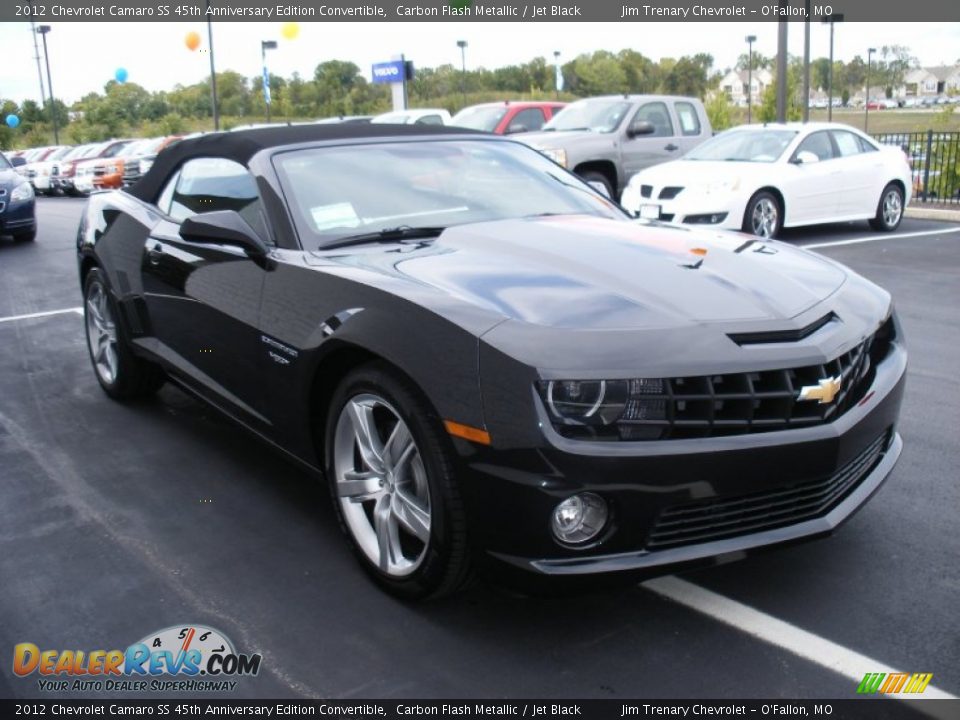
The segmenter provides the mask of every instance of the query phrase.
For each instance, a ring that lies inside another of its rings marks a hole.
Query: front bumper
[[[31,199],[24,202],[18,202],[11,205],[5,204],[5,199],[0,201],[0,234],[13,234],[32,231],[36,229],[35,208],[35,200]]]
[[[710,228],[739,230],[742,226],[747,200],[731,193],[715,193],[705,194],[697,193],[688,188],[672,199],[658,199],[656,195],[659,188],[655,188],[651,198],[643,198],[636,189],[629,188],[621,202],[625,208],[639,217],[686,225],[693,224],[703,227]],[[722,218],[717,222],[706,222],[698,221],[711,216]],[[642,206],[655,212],[656,217],[641,211]]]
[[[465,502],[475,543],[489,559],[530,576],[576,576],[624,573],[640,576],[668,573],[686,566],[723,563],[767,547],[829,535],[867,501],[888,476],[900,454],[903,442],[895,430],[905,385],[906,351],[897,341],[877,370],[861,401],[831,423],[783,431],[701,439],[645,442],[595,442],[565,439],[555,434],[548,421],[541,425],[546,441],[542,447],[511,450],[472,447],[462,458]],[[559,545],[550,534],[550,513],[563,498],[588,490],[607,500],[612,517],[596,544],[579,550]],[[804,494],[811,485],[826,486],[839,477],[827,502],[812,515],[775,508],[748,523],[726,525],[733,507],[762,507],[766,495]],[[686,514],[703,519],[715,511],[721,531],[696,529],[674,542],[663,542],[660,529]]]

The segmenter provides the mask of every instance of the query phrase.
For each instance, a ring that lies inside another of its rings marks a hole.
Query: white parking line
[[[810,249],[825,247],[849,245],[878,241],[917,237],[940,235],[960,232],[960,228],[948,228],[946,229],[914,232],[910,233],[888,234],[876,234],[843,240],[797,245],[799,247]]]
[[[668,576],[643,582],[640,586],[677,603],[697,611],[764,641],[849,678],[852,682],[851,697],[855,697],[855,690],[867,673],[894,673],[899,671],[885,664],[726,597],[674,576]],[[884,695],[884,697],[900,699],[959,699],[954,695],[931,685],[921,695],[900,694]],[[913,668],[917,672],[929,672],[930,668]]]
[[[48,311],[0,318],[0,323],[12,322],[29,319],[45,317],[71,313],[83,315],[83,307],[74,307],[65,309]]]

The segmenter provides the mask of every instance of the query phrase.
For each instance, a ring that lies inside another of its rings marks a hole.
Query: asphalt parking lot
[[[786,232],[784,239],[844,262],[894,293],[907,336],[912,362],[900,430],[906,443],[901,460],[883,489],[833,538],[622,591],[565,599],[526,598],[482,583],[454,600],[419,606],[403,605],[377,590],[362,573],[339,534],[326,493],[313,479],[177,389],[168,386],[150,403],[126,406],[108,400],[95,381],[83,339],[74,245],[81,200],[40,199],[38,241],[28,245],[0,238],[0,658],[0,697],[39,697],[36,680],[13,677],[8,654],[15,643],[32,642],[43,648],[123,648],[155,630],[182,623],[203,623],[222,630],[240,650],[264,654],[261,675],[247,679],[228,697],[439,698],[638,698],[853,698],[861,674],[891,669],[934,673],[932,686],[947,694],[960,695],[960,538],[956,520],[960,504],[960,321],[960,225],[909,220],[891,237],[872,234],[865,223]]]

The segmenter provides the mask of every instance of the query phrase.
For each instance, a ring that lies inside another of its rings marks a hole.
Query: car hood
[[[585,138],[595,138],[602,137],[603,134],[587,131],[572,130],[570,131],[558,131],[523,133],[516,136],[517,139],[535,148],[558,148]]]
[[[778,242],[761,241],[745,235],[582,216],[565,216],[506,220],[451,227],[434,241],[385,253],[382,246],[349,249],[349,255],[331,258],[332,251],[320,253],[327,259],[388,274],[509,319],[544,327],[578,329],[648,329],[746,321],[772,321],[793,318],[829,297],[846,281],[845,269],[821,257]]]
[[[780,163],[737,162],[729,161],[701,161],[680,159],[659,165],[643,170],[633,177],[631,182],[649,184],[657,186],[675,186],[688,187],[692,185],[706,185],[715,182],[739,178],[745,181],[768,176],[772,170],[778,167]],[[696,180],[691,184],[691,178]]]

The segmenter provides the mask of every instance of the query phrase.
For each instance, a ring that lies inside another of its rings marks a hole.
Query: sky
[[[466,59],[468,68],[492,68],[525,62],[539,55],[551,59],[559,49],[562,63],[584,52],[631,48],[655,60],[704,52],[713,54],[717,71],[734,65],[739,54],[746,51],[745,35],[757,35],[754,50],[768,56],[776,55],[776,22],[591,23],[389,23],[301,23],[297,39],[283,40],[280,23],[213,23],[217,71],[235,70],[249,77],[260,74],[260,40],[278,40],[279,48],[267,54],[271,73],[289,77],[295,70],[309,78],[318,63],[332,59],[352,60],[369,77],[371,64],[403,53],[418,66],[461,65],[457,40],[467,40]],[[172,89],[175,84],[189,85],[205,78],[209,72],[205,23],[88,23],[52,22],[48,37],[54,94],[68,104],[93,91],[100,91],[120,67],[127,69],[129,79],[152,91]],[[960,58],[960,23],[847,23],[836,25],[835,58],[848,61],[858,54],[865,58],[867,48],[898,44],[908,46],[923,66],[952,64]],[[0,45],[5,59],[0,68],[0,98],[40,100],[40,92],[29,22],[0,23]],[[811,23],[811,58],[829,55],[829,27]],[[789,52],[803,56],[803,24],[790,22]],[[199,51],[190,52],[183,41],[190,30],[200,33],[204,41]]]

